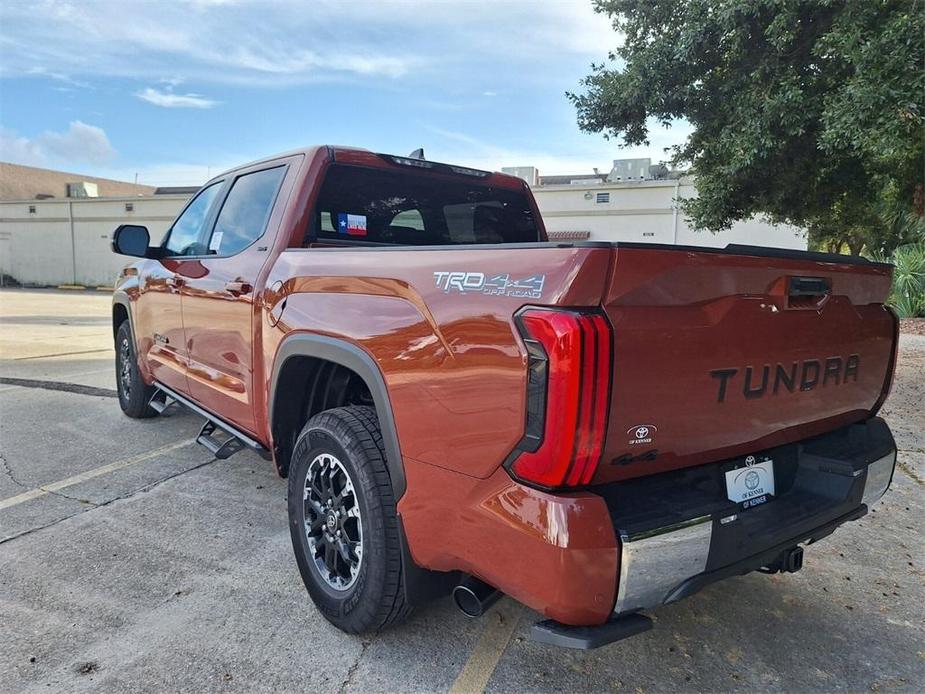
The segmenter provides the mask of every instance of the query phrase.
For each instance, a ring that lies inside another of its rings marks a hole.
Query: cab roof
[[[517,177],[498,172],[491,172],[460,165],[451,164],[404,156],[373,152],[367,149],[337,145],[314,145],[287,151],[240,165],[223,172],[214,178],[221,178],[240,170],[282,159],[301,155],[310,161],[322,151],[326,152],[328,160],[351,165],[390,169],[403,169],[412,168],[440,175],[463,176],[478,180],[486,184],[511,189],[522,190],[527,187],[526,182]]]

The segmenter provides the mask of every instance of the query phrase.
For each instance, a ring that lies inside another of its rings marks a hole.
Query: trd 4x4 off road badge
[[[652,442],[657,429],[656,425],[646,424],[641,425],[636,425],[627,430],[627,434],[629,438],[628,442],[630,445],[647,444]]]
[[[461,293],[479,293],[489,295],[537,299],[541,298],[545,280],[545,275],[534,275],[520,279],[513,279],[510,274],[487,275],[479,272],[442,271],[433,273],[436,286],[446,293],[453,291]]]

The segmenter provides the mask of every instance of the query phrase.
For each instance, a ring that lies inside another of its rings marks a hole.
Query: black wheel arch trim
[[[380,369],[372,356],[356,345],[341,339],[309,333],[298,333],[285,338],[277,351],[274,362],[268,404],[270,425],[272,431],[274,421],[278,379],[287,360],[294,357],[309,357],[336,363],[356,373],[365,383],[372,397],[380,424],[386,455],[386,463],[397,503],[404,493],[406,484],[399,441],[388,391]]]
[[[131,304],[129,297],[125,291],[115,290],[113,294],[112,308],[113,310],[117,304],[124,308],[126,313],[134,349],[136,347]],[[118,326],[114,326],[114,334],[117,327]]]

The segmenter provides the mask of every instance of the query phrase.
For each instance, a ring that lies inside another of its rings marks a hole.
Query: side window
[[[224,182],[219,181],[201,190],[171,227],[165,246],[168,255],[198,255],[204,253],[204,248],[201,243],[202,230],[210,209]]]
[[[221,208],[208,247],[208,252],[223,255],[234,254],[247,247],[264,233],[278,190],[286,169],[281,166],[240,176],[234,182]]]
[[[416,209],[411,209],[399,213],[393,218],[390,224],[391,227],[403,227],[408,229],[421,231],[425,230],[424,221],[420,211]]]

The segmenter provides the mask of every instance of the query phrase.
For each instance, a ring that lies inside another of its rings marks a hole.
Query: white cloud
[[[70,123],[67,131],[63,133],[47,131],[38,138],[39,146],[49,153],[52,158],[100,163],[113,159],[116,153],[103,129],[77,120]]]
[[[240,2],[230,9],[225,2],[176,3],[129,3],[113,0],[87,0],[78,4],[48,0],[36,4],[0,3],[0,20],[4,27],[4,74],[44,74],[50,78],[63,73],[97,77],[114,76],[155,81],[168,74],[170,82],[189,81],[274,86],[353,76],[392,78],[406,74],[417,61],[404,42],[382,42],[379,49],[363,39],[358,18],[344,15],[364,13],[336,3],[307,4],[300,2]]]
[[[452,84],[462,77],[475,77],[466,67],[478,60],[480,65],[502,64],[523,66],[523,78],[541,81],[564,54],[601,59],[618,41],[607,19],[593,12],[590,0],[544,2],[509,0],[484,5],[465,0],[424,3],[411,0],[347,3],[336,0],[262,0],[128,3],[121,0],[41,0],[35,3],[0,3],[0,20],[4,27],[4,74],[94,77],[125,77],[154,82],[168,75],[170,80],[273,86],[337,79],[416,78],[422,74],[439,77]]]
[[[19,136],[16,132],[6,128],[0,127],[0,160],[7,162],[29,165],[40,166],[45,165],[45,159],[35,142],[24,137]]]
[[[34,138],[23,137],[8,129],[0,129],[0,159],[15,163],[38,166],[57,166],[79,164],[103,164],[114,159],[117,154],[103,129],[77,120],[70,123],[68,129],[63,132],[46,131]]]
[[[218,173],[231,168],[248,157],[233,158],[212,164],[202,163],[155,163],[133,168],[126,166],[115,166],[109,163],[109,158],[102,162],[80,156],[69,147],[61,148],[61,138],[67,139],[68,133],[45,133],[35,138],[24,137],[9,129],[0,126],[0,161],[44,168],[50,168],[72,172],[78,174],[124,181],[134,181],[136,177],[139,184],[154,186],[199,186]]]
[[[650,145],[626,148],[613,147],[608,154],[595,142],[586,147],[564,152],[551,151],[542,148],[530,149],[519,149],[495,144],[460,132],[424,124],[424,128],[437,138],[425,146],[429,159],[496,171],[509,166],[534,166],[544,175],[555,175],[592,173],[594,166],[603,171],[610,171],[613,159],[647,157],[655,163],[669,160],[671,153],[663,150],[683,141],[691,131],[691,126],[684,121],[679,121],[670,129],[663,128],[654,122],[650,123]]]
[[[211,108],[220,102],[203,97],[200,95],[191,93],[182,95],[174,93],[170,91],[160,91],[150,87],[134,94],[137,98],[158,106],[166,108],[187,108],[206,109]]]
[[[73,90],[75,88],[87,89],[91,87],[88,83],[76,80],[69,75],[62,72],[57,72],[48,70],[42,67],[31,67],[24,73],[30,76],[38,76],[43,77],[70,85],[67,89]],[[62,90],[65,88],[57,88]]]

